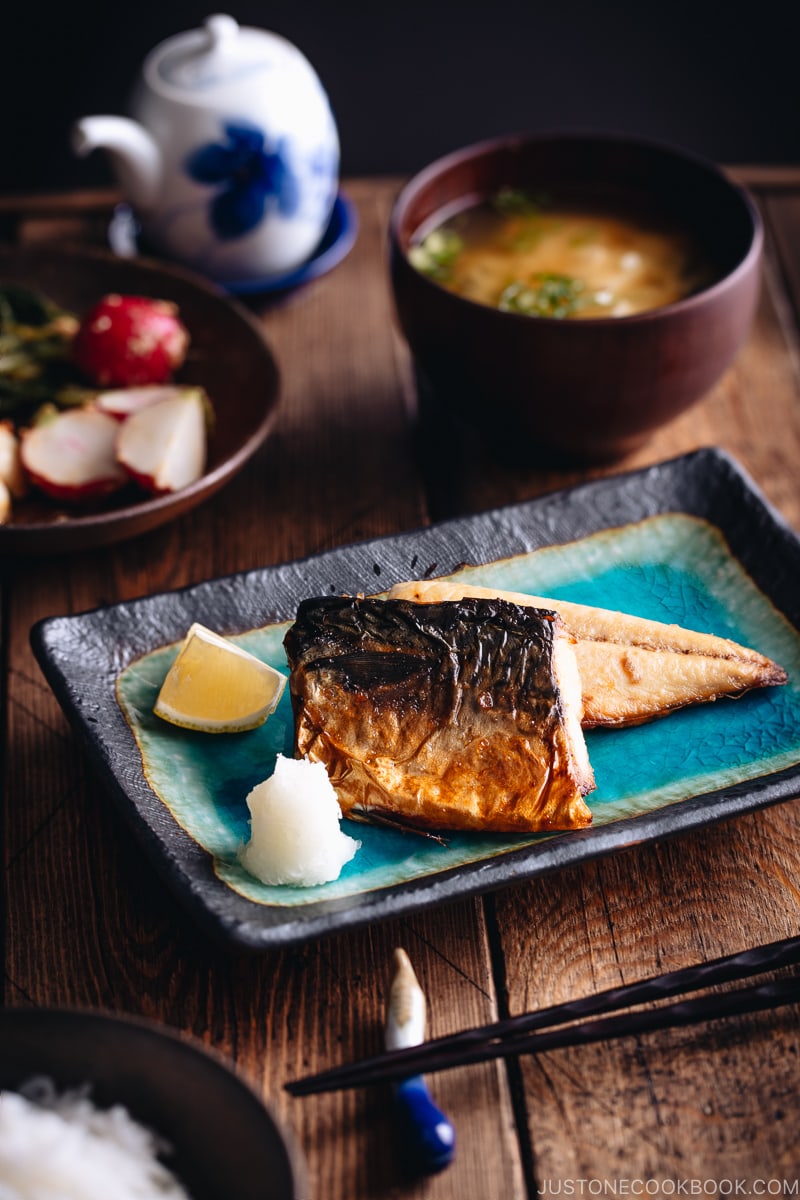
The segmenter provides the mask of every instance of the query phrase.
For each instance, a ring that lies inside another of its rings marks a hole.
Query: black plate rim
[[[610,854],[641,842],[675,836],[799,795],[800,764],[751,781],[695,796],[639,816],[551,838],[541,843],[357,896],[290,907],[259,905],[240,896],[213,875],[210,857],[175,821],[141,776],[119,770],[122,757],[113,739],[140,763],[139,749],[115,699],[114,686],[119,671],[141,654],[183,637],[189,613],[200,620],[205,605],[222,619],[216,627],[233,633],[292,616],[299,596],[331,590],[362,591],[368,578],[378,591],[391,585],[382,565],[391,556],[398,579],[428,573],[447,574],[467,559],[459,551],[478,538],[487,552],[474,561],[489,561],[666,512],[682,512],[709,520],[722,531],[734,556],[795,628],[800,628],[800,538],[735,460],[719,448],[709,447],[642,469],[595,480],[528,501],[394,535],[353,544],[285,564],[247,571],[75,615],[45,618],[31,628],[31,644],[39,664],[100,777],[151,860],[177,898],[210,936],[244,950],[263,951],[413,912],[431,905],[472,896]],[[127,645],[107,633],[117,621],[130,633]],[[258,605],[271,586],[275,592],[267,611]],[[70,643],[81,650],[80,656],[69,652]],[[83,675],[89,657],[92,672]]]

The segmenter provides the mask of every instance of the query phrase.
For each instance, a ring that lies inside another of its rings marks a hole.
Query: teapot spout
[[[100,115],[79,119],[73,127],[71,140],[74,153],[83,158],[96,149],[103,148],[109,152],[123,193],[134,208],[145,211],[155,206],[162,177],[161,153],[155,141],[146,129],[133,120],[118,116]]]

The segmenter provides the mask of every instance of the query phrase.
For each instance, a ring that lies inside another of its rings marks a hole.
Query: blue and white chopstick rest
[[[394,1101],[404,1148],[417,1171],[427,1174],[442,1170],[453,1160],[455,1149],[455,1131],[450,1121],[433,1102],[423,1077],[419,1074],[395,1085]],[[385,1049],[395,1050],[420,1044],[425,1038],[426,1000],[406,952],[398,947],[393,954],[393,967],[386,1012],[385,1035]]]

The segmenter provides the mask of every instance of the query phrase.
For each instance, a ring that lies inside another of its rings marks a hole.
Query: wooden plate
[[[57,250],[50,247],[0,248],[0,282],[18,282],[43,293],[79,316],[107,292],[137,294],[175,301],[191,336],[190,352],[176,380],[203,386],[213,401],[217,419],[210,437],[207,470],[197,482],[172,495],[148,497],[131,486],[93,510],[68,509],[35,494],[14,504],[11,523],[0,526],[0,555],[58,554],[106,545],[146,532],[183,514],[213,493],[239,471],[266,438],[276,415],[279,379],[276,364],[258,325],[246,310],[195,274],[146,259],[123,260],[101,250]]]

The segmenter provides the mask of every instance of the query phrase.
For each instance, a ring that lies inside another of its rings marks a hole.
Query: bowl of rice
[[[13,1008],[0,1012],[0,1194],[28,1200],[109,1200],[224,1200],[300,1200],[308,1196],[305,1166],[293,1141],[258,1096],[221,1057],[183,1035],[142,1019],[78,1010]]]

